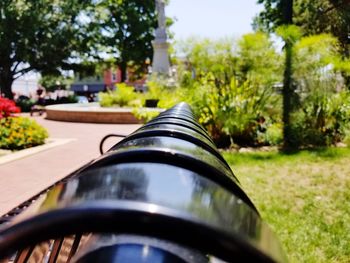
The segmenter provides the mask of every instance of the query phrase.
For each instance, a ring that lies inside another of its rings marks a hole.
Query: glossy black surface
[[[105,260],[97,260],[91,253],[103,248],[108,247],[112,249],[111,253],[115,254],[115,250],[121,247],[130,245],[137,246],[140,250],[136,249],[133,253],[136,257],[132,259],[124,259],[124,262],[144,262],[148,260],[153,263],[159,260],[163,260],[160,262],[169,262],[166,260],[172,260],[167,256],[176,255],[181,262],[202,263],[208,263],[209,259],[208,256],[204,255],[200,252],[183,246],[179,246],[178,244],[157,238],[145,236],[125,234],[127,235],[110,233],[108,234],[96,234],[90,235],[88,240],[85,242],[84,249],[80,250],[73,260],[73,262],[84,257],[87,260],[96,259],[89,262],[114,262],[115,258],[108,258]],[[125,247],[126,251],[131,252],[130,247]],[[157,250],[156,256],[150,251]]]
[[[185,119],[193,123],[197,123],[197,121],[194,117],[190,115],[182,114],[170,113],[166,112],[161,115],[157,117],[160,118],[168,118],[166,117],[174,118],[178,118]]]
[[[238,181],[230,169],[218,158],[201,147],[193,143],[177,138],[170,137],[164,136],[158,136],[156,137],[146,137],[123,141],[117,144],[117,146],[111,148],[106,156],[112,163],[113,157],[113,152],[126,151],[134,149],[144,148],[151,149],[156,149],[161,151],[173,153],[177,152],[192,158],[195,163],[196,159],[211,166],[219,171],[221,171],[229,178],[233,180],[238,184]],[[162,162],[162,160],[153,160]]]
[[[79,258],[75,263],[90,263],[103,262],[124,263],[128,262],[139,263],[187,263],[177,256],[166,251],[156,248],[148,246],[143,245],[127,244],[122,245],[113,245],[100,248],[87,254],[83,257]]]
[[[206,132],[204,128],[199,124],[193,121],[193,119],[189,118],[179,115],[165,115],[163,116],[159,116],[154,120],[182,120],[187,122],[191,125],[193,125],[200,129],[201,129],[205,132]]]
[[[180,113],[177,111],[166,111],[161,113],[158,115],[162,117],[165,116],[182,116],[194,121],[195,122],[197,121],[195,117],[194,118],[193,114],[187,113],[183,113],[185,112]]]
[[[171,208],[187,211],[200,217],[202,216],[205,220],[232,231],[232,230],[249,235],[253,238],[258,234],[255,222],[258,220],[258,214],[247,205],[234,195],[212,181],[189,170],[166,164],[150,163],[131,163],[127,164],[121,164],[89,170],[74,178],[60,188],[61,192],[60,197],[57,201],[57,206],[59,207],[75,205],[82,202],[101,200],[124,200],[143,201]]]
[[[150,127],[154,125],[158,125],[167,124],[174,125],[187,128],[199,133],[204,136],[210,141],[211,141],[213,145],[214,143],[207,133],[205,132],[201,129],[196,126],[189,124],[188,122],[177,119],[169,120],[161,120],[155,119],[142,126],[145,127]]]
[[[258,214],[240,199],[236,196],[212,181],[192,171],[167,164],[151,163],[130,163],[128,164],[120,164],[88,170],[78,175],[67,183],[59,187],[60,194],[58,196],[55,206],[60,207],[70,206],[91,201],[106,200],[118,200],[141,201],[188,212],[188,213],[199,217],[203,220],[228,230],[243,233],[252,239],[256,239],[257,233],[257,220],[260,221]],[[50,197],[46,200],[51,201]]]
[[[155,124],[151,126],[144,126],[137,130],[137,132],[140,131],[160,130],[164,130],[177,131],[188,135],[196,138],[197,139],[202,141],[207,144],[213,148],[217,147],[213,144],[213,143],[200,133],[189,128],[176,125],[172,124]]]
[[[188,104],[184,103],[180,103],[178,104],[164,112],[160,113],[163,114],[169,113],[178,114],[186,114],[192,116],[194,116],[192,111]]]
[[[127,231],[154,234],[175,241],[180,241],[193,248],[203,250],[230,261],[234,258],[248,260],[259,260],[259,262],[283,262],[283,257],[277,239],[255,211],[241,200],[234,195],[217,184],[189,170],[163,164],[139,163],[129,163],[110,166],[89,170],[78,175],[67,183],[58,185],[48,193],[36,214],[40,214],[37,220],[25,222],[16,227],[12,231],[22,229],[20,236],[32,239],[47,238],[54,229],[60,230],[54,234],[69,234],[72,230],[85,231],[89,229],[93,231]],[[1,235],[6,237],[13,236],[11,229]],[[37,237],[32,235],[41,227],[43,233],[37,233]],[[6,248],[5,244],[0,241],[0,249]],[[31,227],[27,235],[23,229],[27,229]],[[172,231],[176,226],[177,232]],[[206,239],[212,237],[211,241]],[[143,228],[141,222],[145,224]],[[54,213],[50,214],[51,209]]]
[[[7,256],[17,248],[23,248],[37,242],[78,233],[95,233],[94,236],[120,234],[152,237],[158,240],[167,240],[180,247],[196,251],[204,256],[213,255],[230,262],[286,262],[278,241],[260,217],[255,207],[240,186],[238,181],[225,161],[217,150],[202,126],[197,123],[188,105],[182,103],[167,111],[151,122],[117,144],[107,153],[78,170],[68,179],[58,184],[40,198],[40,202],[30,206],[27,211],[28,219],[17,219],[17,223],[0,231],[0,257]],[[108,255],[108,262],[125,250],[112,244],[109,248],[101,247],[102,250],[90,250],[96,257]],[[138,247],[131,247],[138,259],[141,255],[137,254],[145,243],[140,242]],[[163,253],[155,247],[153,251],[156,258]],[[176,261],[172,255],[167,255]]]
[[[230,170],[229,166],[226,161],[217,150],[215,146],[212,142],[208,140],[203,136],[199,133],[187,128],[183,127],[179,127],[175,125],[163,124],[156,125],[149,127],[143,127],[127,137],[125,140],[118,144],[111,149],[115,149],[117,148],[126,141],[134,140],[138,138],[157,137],[171,137],[181,139],[193,143],[207,151],[212,154],[222,162]]]

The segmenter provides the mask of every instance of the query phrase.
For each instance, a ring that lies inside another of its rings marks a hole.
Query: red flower
[[[10,100],[9,99],[0,97],[0,119],[3,118],[5,118],[11,116],[11,114],[15,113],[19,113],[20,112],[20,108],[16,106],[14,101]]]

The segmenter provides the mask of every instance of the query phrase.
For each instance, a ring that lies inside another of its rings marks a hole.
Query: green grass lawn
[[[344,148],[330,148],[311,151],[303,151],[289,155],[276,152],[242,153],[231,153],[225,152],[224,156],[231,166],[246,192],[256,205],[262,216],[279,237],[291,262],[350,262],[350,149]]]

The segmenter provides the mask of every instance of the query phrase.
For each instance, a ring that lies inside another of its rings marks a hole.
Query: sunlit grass
[[[256,205],[262,216],[276,232],[280,239],[291,262],[350,262],[350,149],[329,148],[310,151],[303,151],[288,155],[277,152],[257,153],[224,153],[224,156],[229,163],[247,193]]]

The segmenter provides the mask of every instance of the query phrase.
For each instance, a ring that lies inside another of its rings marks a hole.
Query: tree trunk
[[[283,90],[283,132],[284,138],[283,145],[283,149],[287,151],[293,149],[292,133],[290,115],[292,111],[292,99],[293,95],[292,80],[292,56],[293,44],[287,42],[285,46],[285,67],[284,71]]]
[[[119,65],[121,72],[121,81],[122,83],[126,81],[127,75],[127,66],[126,62],[121,62]]]
[[[346,60],[348,60],[350,56],[350,52],[348,43],[346,41],[346,44],[342,46],[343,52],[343,58]],[[346,72],[341,72],[341,73],[343,76],[346,88],[348,89],[346,90],[350,90],[350,75]]]
[[[0,95],[10,99],[13,99],[12,87],[13,79],[12,77],[7,77],[7,78],[2,76],[1,78],[0,76],[0,87],[1,93]]]
[[[293,145],[292,136],[292,131],[291,126],[290,115],[292,111],[292,99],[293,95],[292,78],[292,68],[293,44],[290,40],[286,40],[285,47],[285,64],[283,84],[283,125],[284,123],[283,132],[283,138],[284,136],[283,145],[283,150],[287,151],[291,150],[296,145]],[[282,0],[282,9],[284,21],[284,24],[289,25],[293,24],[293,0]]]

